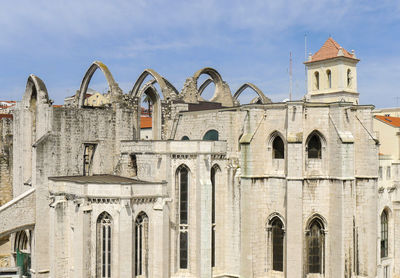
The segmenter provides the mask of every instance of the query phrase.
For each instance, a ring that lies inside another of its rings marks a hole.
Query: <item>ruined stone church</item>
[[[233,94],[229,86],[215,69],[203,68],[187,79],[180,93],[166,78],[147,68],[132,85],[132,90],[124,94],[104,63],[94,62],[88,69],[75,96],[66,105],[52,105],[44,82],[34,74],[28,77],[25,94],[13,109],[9,171],[12,183],[12,200],[0,207],[0,236],[8,236],[13,257],[11,264],[19,266],[20,274],[36,278],[89,277],[107,278],[146,277],[217,277],[221,278],[282,277],[298,278],[377,277],[379,256],[377,206],[378,145],[372,129],[372,105],[359,105],[358,101],[356,57],[330,38],[306,63],[308,82],[307,93],[302,100],[273,103],[255,84],[246,83]],[[84,105],[91,78],[97,69],[102,71],[109,85],[108,103],[95,107]],[[151,140],[141,140],[141,98],[146,94],[152,103]],[[253,89],[257,96],[249,103],[239,103],[239,95]],[[211,82],[215,85],[214,95],[208,102],[200,95]],[[210,76],[202,85],[198,82],[200,75]]]

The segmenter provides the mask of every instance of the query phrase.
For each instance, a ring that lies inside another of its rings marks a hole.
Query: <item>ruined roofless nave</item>
[[[321,48],[305,62],[308,78],[307,93],[302,100],[274,103],[253,84],[245,83],[233,95],[229,86],[215,69],[205,68],[188,77],[181,92],[154,70],[148,69],[141,74],[128,93],[122,92],[106,65],[95,61],[87,71],[75,96],[61,106],[53,106],[44,82],[34,74],[28,77],[25,94],[13,109],[11,158],[8,169],[13,193],[12,200],[0,207],[0,236],[10,236],[11,264],[20,266],[21,271],[37,278],[88,277],[221,277],[288,277],[292,278],[315,277],[377,277],[378,245],[377,193],[378,145],[372,129],[372,105],[358,105],[356,65],[359,61],[353,52],[347,52],[330,37]],[[95,108],[84,105],[91,78],[96,70],[101,70],[109,85],[108,102]],[[151,125],[150,140],[141,140],[141,99],[145,94],[151,101]],[[248,104],[238,102],[239,95],[253,90],[257,96]],[[208,102],[201,97],[203,91],[212,82],[215,87],[214,95]],[[203,84],[197,83],[201,74],[210,76]]]

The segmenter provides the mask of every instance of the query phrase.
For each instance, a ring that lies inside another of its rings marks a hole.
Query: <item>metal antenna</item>
[[[292,82],[293,84],[292,79],[292,52],[290,52],[290,65],[289,72],[290,80],[289,95],[289,99],[291,102],[292,98],[292,89],[293,85]]]

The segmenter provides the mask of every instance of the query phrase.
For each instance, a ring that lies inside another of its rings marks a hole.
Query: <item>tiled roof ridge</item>
[[[400,117],[395,117],[379,115],[375,115],[374,117],[379,120],[385,123],[395,127],[400,127]]]
[[[325,60],[327,59],[331,59],[337,57],[345,57],[357,60],[354,55],[350,53],[345,49],[331,37],[329,37],[318,51],[313,55],[312,54],[311,60],[305,62],[307,63]],[[340,50],[342,50],[343,54],[338,56]]]

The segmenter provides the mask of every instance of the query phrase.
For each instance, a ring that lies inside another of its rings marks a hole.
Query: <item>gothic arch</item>
[[[89,84],[93,75],[97,69],[100,69],[103,73],[105,77],[109,87],[109,89],[112,95],[118,94],[122,94],[122,92],[118,85],[115,81],[111,73],[105,64],[104,64],[100,61],[94,61],[87,71],[84,76],[79,90],[78,105],[78,107],[83,107],[84,105],[85,98]]]
[[[140,103],[143,94],[147,94],[149,97],[153,105],[152,124],[152,139],[157,140],[161,139],[161,102],[160,97],[156,89],[153,84],[157,81],[153,80],[146,83],[139,91],[136,95]],[[141,111],[141,107],[142,106],[138,105],[137,118],[137,138],[140,139],[140,131]]]
[[[325,218],[320,214],[318,213],[313,213],[308,219],[305,226],[306,228],[306,234],[308,231],[310,226],[314,221],[318,221],[321,225],[325,233],[327,232],[327,222]]]
[[[266,221],[266,229],[270,228],[271,226],[271,224],[275,217],[276,218],[277,218],[282,222],[284,231],[286,226],[286,225],[284,217],[279,213],[278,212],[274,212],[272,213],[268,216],[268,217]]]
[[[306,146],[307,146],[310,139],[315,135],[317,135],[319,137],[321,144],[322,149],[325,148],[325,147],[327,144],[325,137],[319,130],[316,129],[311,132],[310,133],[307,138],[306,141]]]
[[[213,97],[209,100],[212,102],[219,102],[223,105],[228,107],[233,106],[233,101],[232,96],[230,90],[228,86],[223,80],[221,76],[216,70],[212,68],[207,67],[197,71],[192,77],[198,94],[198,99],[200,96],[200,89],[198,89],[198,85],[197,82],[199,77],[203,74],[210,76],[211,80],[215,85],[215,91]],[[212,82],[205,81],[209,84],[206,84],[203,88],[201,92]]]
[[[200,86],[198,90],[199,96],[201,96],[205,89],[212,83],[214,83],[214,81],[210,78],[209,78],[205,80]]]
[[[251,83],[244,83],[235,93],[233,97],[234,101],[237,101],[239,97],[245,89],[249,88],[253,90],[258,96],[261,103],[264,104],[273,102],[269,99],[269,98],[265,96],[261,90],[255,85]]]
[[[151,75],[159,85],[161,89],[161,92],[163,95],[164,100],[170,99],[174,99],[176,96],[176,90],[172,85],[172,84],[165,79],[155,71],[151,69],[145,69],[141,75],[139,77],[135,83],[130,93],[130,95],[134,97],[138,97],[139,92],[140,88],[147,76]]]
[[[43,81],[38,77],[32,74],[31,73],[28,78],[26,86],[25,93],[23,97],[23,102],[26,108],[31,107],[32,100],[34,97],[36,101],[41,104],[47,104],[49,103],[49,99],[47,89]]]
[[[282,139],[285,145],[286,145],[286,141],[285,138],[281,132],[277,130],[274,130],[270,135],[268,141],[268,145],[271,146],[272,146],[272,144],[275,138],[278,136]]]

